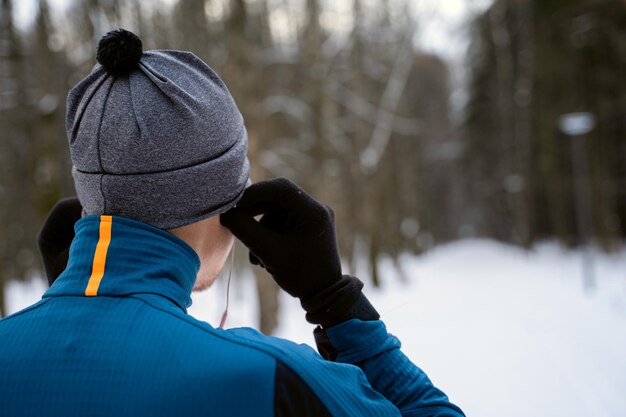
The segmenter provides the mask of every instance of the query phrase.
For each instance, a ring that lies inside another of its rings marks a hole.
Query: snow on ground
[[[626,250],[614,255],[595,254],[597,288],[591,293],[583,292],[580,252],[562,250],[556,244],[543,244],[528,252],[487,240],[466,240],[439,247],[420,257],[404,256],[400,263],[407,277],[404,283],[391,261],[382,264],[383,289],[367,289],[367,294],[379,311],[389,330],[401,339],[405,353],[471,417],[622,417],[626,415]],[[257,304],[254,295],[254,284],[245,272],[233,282],[228,327],[255,326]],[[283,321],[276,335],[313,346],[312,326],[305,322],[297,300],[286,295],[281,300]],[[226,287],[223,277],[211,290],[195,295],[190,314],[217,326],[224,307]],[[37,300],[46,287],[39,281],[25,284],[11,283],[7,289],[9,311],[15,311]],[[368,280],[366,273],[357,273],[364,281]]]

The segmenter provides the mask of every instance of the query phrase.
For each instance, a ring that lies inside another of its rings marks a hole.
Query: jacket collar
[[[124,296],[134,294],[156,294],[167,298],[185,310],[191,305],[191,291],[196,279],[200,266],[200,261],[195,251],[185,242],[171,233],[144,223],[122,217],[90,215],[81,219],[75,224],[75,237],[71,245],[68,266],[45,294],[44,298],[64,295],[83,296]]]

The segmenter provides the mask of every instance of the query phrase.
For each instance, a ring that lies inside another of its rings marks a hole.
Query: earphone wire
[[[233,244],[230,255],[230,265],[227,283],[226,302],[226,306],[221,319],[219,327],[221,329],[223,329],[227,319],[228,315],[229,304],[230,296],[230,288],[231,282],[232,272],[234,268],[234,260],[235,248],[236,244]]]

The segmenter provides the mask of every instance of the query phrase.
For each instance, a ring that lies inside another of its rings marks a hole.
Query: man
[[[0,321],[0,415],[5,416],[368,416],[459,416],[463,415],[400,350],[399,340],[388,334],[378,314],[361,292],[362,284],[357,278],[342,274],[336,244],[332,210],[317,202],[288,180],[276,179],[249,185],[246,132],[241,115],[221,79],[202,61],[186,51],[142,51],[140,39],[121,29],[107,34],[98,44],[98,66],[68,94],[67,128],[78,200],[64,200],[53,209],[42,230],[39,241],[48,278],[53,283],[40,302]],[[236,236],[250,249],[250,262],[265,268],[285,291],[301,300],[308,321],[318,325],[314,333],[320,354],[305,346],[266,336],[248,328],[221,330],[187,315],[191,290],[209,287],[225,263]]]

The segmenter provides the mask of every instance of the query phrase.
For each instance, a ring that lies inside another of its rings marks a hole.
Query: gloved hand
[[[341,279],[341,267],[336,244],[333,214],[332,210],[316,202],[296,185],[288,180],[282,178],[256,183],[247,188],[235,208],[221,215],[221,223],[232,231],[250,250],[250,259],[252,263],[261,265],[270,273],[281,288],[296,298],[306,299]],[[260,222],[256,221],[253,216],[264,214]]]
[[[362,319],[378,318],[377,314],[368,302],[369,310],[363,308],[361,289],[363,285],[357,278],[342,274],[335,234],[333,209],[317,202],[290,180],[279,178],[254,184],[247,188],[236,206],[220,216],[222,225],[230,229],[250,250],[250,261],[265,268],[281,288],[293,296],[298,297],[307,313],[307,320],[327,327],[352,317],[346,317],[355,303],[359,304],[360,314],[367,310]],[[260,214],[264,215],[258,223],[253,217]]]
[[[78,199],[74,197],[59,200],[51,210],[43,224],[38,236],[38,245],[42,258],[46,275],[50,285],[52,285],[56,279],[66,268],[69,256],[69,249],[75,234],[74,229],[74,225],[81,217],[82,207]]]

